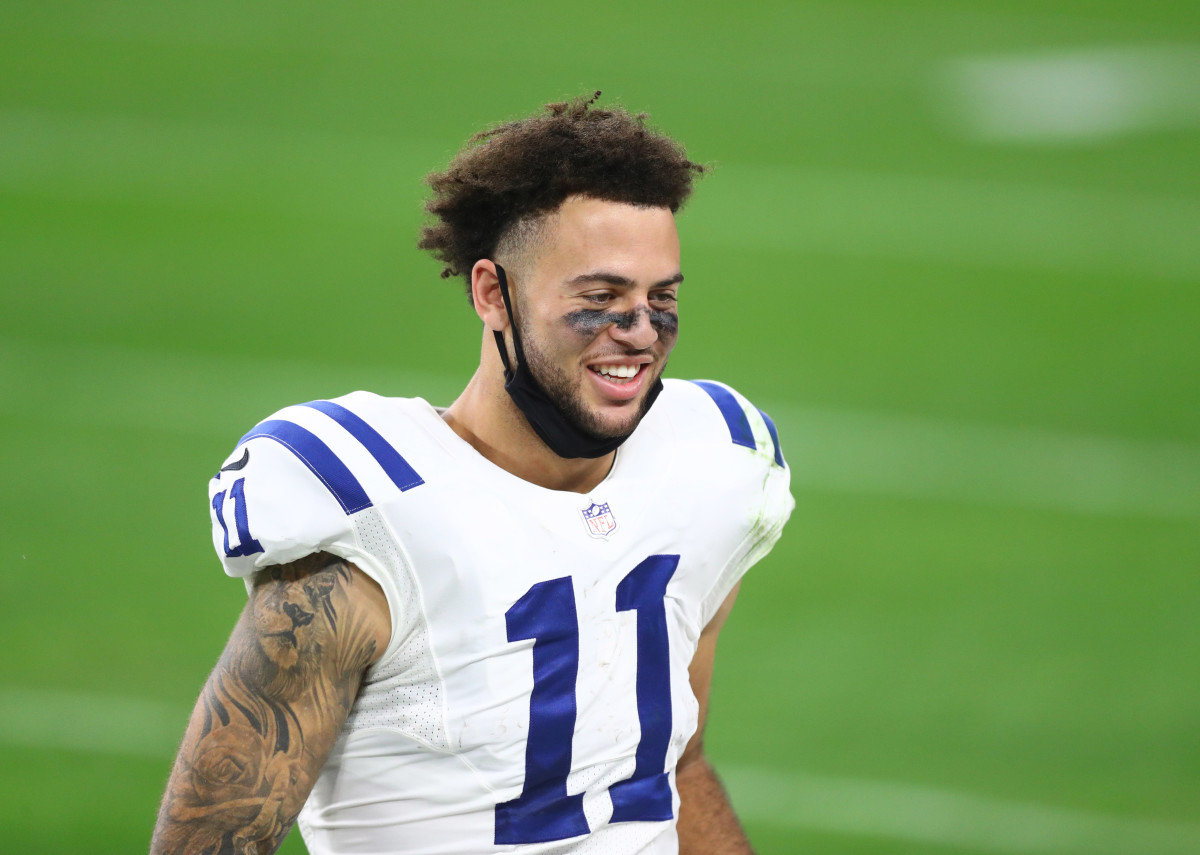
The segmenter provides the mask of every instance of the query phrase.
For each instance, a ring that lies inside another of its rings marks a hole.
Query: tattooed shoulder
[[[319,553],[293,563],[264,569],[255,579],[249,602],[196,706],[168,786],[155,836],[153,852],[273,852],[296,817],[353,703],[364,672],[386,644],[386,620],[380,620],[381,592],[376,584],[346,561]]]
[[[294,681],[319,668],[332,668],[336,671],[363,670],[374,661],[382,641],[366,619],[370,612],[363,600],[375,593],[367,589],[376,585],[343,560],[321,552],[290,564],[273,566],[262,571],[255,578],[248,607],[253,617],[252,640],[267,664]]]

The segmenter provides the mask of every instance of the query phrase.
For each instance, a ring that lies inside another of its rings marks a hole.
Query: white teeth
[[[639,367],[631,365],[626,366],[616,365],[602,365],[593,367],[595,371],[602,375],[614,378],[622,378],[626,379],[634,377],[638,373]]]

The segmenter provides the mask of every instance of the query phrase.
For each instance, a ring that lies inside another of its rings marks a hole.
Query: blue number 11
[[[533,681],[523,789],[519,797],[495,806],[495,841],[496,845],[546,842],[585,834],[590,830],[584,814],[582,794],[567,795],[566,786],[572,758],[572,740],[576,719],[575,689],[579,663],[579,628],[571,577],[565,577],[537,583],[505,613],[509,642],[533,639]],[[670,667],[665,602],[666,588],[679,563],[679,555],[652,555],[641,562],[617,585],[615,610],[637,612],[637,661],[636,698],[641,737],[636,753],[636,766],[630,777],[611,786],[612,822],[669,820],[673,817],[672,794],[664,768],[671,735]]]

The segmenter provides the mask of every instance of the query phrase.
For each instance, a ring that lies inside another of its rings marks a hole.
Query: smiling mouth
[[[633,382],[647,366],[643,364],[639,365],[606,365],[602,364],[588,367],[593,372],[611,382],[621,385]]]

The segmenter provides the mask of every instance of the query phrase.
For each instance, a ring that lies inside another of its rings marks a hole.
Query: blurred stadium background
[[[684,336],[669,373],[729,381],[777,418],[799,506],[781,546],[752,574],[721,644],[708,742],[760,852],[1147,855],[1200,852],[1200,395],[1200,8],[1196,3],[1058,0],[802,3],[7,3],[0,38],[0,426],[5,482],[0,501],[5,617],[0,623],[0,822],[6,852],[144,852],[172,754],[193,701],[245,598],[240,584],[223,577],[209,545],[205,482],[244,429],[283,404],[365,388],[448,403],[478,358],[479,329],[458,288],[414,248],[423,178],[480,127],[598,87],[685,141],[692,156],[716,166],[681,219],[685,262]]]

